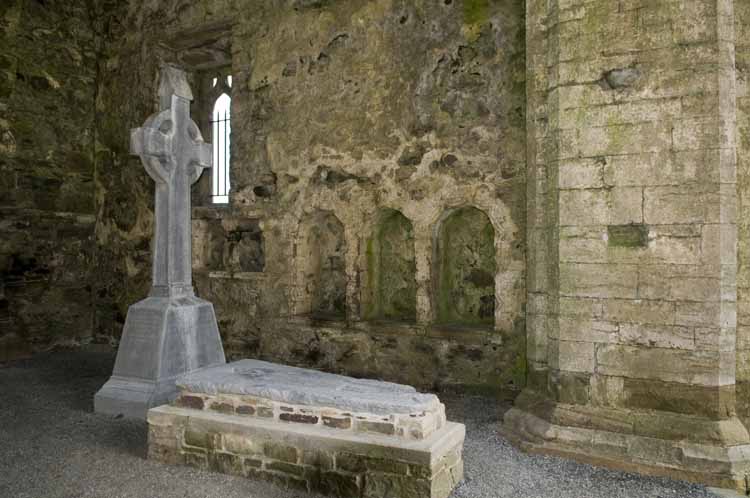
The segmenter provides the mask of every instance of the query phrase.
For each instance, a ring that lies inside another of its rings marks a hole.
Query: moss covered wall
[[[97,181],[97,259],[104,275],[95,283],[97,335],[118,338],[127,306],[148,292],[152,187],[142,167],[126,154],[127,129],[138,125],[153,111],[158,62],[174,62],[190,70],[194,82],[230,62],[234,79],[232,91],[232,203],[228,208],[202,206],[194,208],[195,279],[199,294],[215,302],[224,344],[230,357],[259,357],[305,366],[414,383],[426,388],[462,384],[512,390],[523,383],[525,275],[525,120],[524,5],[519,1],[291,1],[281,3],[256,1],[136,2],[121,6],[102,67],[98,105],[101,135]],[[494,313],[488,322],[459,333],[437,328],[432,257],[435,230],[445,213],[465,206],[481,209],[494,226],[493,252],[496,263]],[[414,260],[414,319],[384,323],[368,320],[365,304],[371,294],[367,250],[382,209],[399,209],[412,225]],[[310,317],[310,256],[308,219],[332,212],[343,224],[344,315],[332,321]],[[258,227],[260,244],[249,244],[247,250],[262,250],[263,264],[246,270],[230,265],[217,247],[229,247],[232,227],[249,224]]]
[[[99,38],[92,21],[89,2],[84,0],[53,1],[6,0],[0,3],[0,190],[0,361],[56,346],[76,346],[91,339],[92,309],[90,279],[94,225],[94,104],[96,93],[96,55]]]
[[[465,323],[493,323],[495,311],[495,281],[496,267],[494,241],[495,231],[490,221],[484,213],[475,208],[461,208],[449,214],[440,224],[436,244],[436,257],[434,273],[437,286],[434,292],[436,296],[437,318],[439,322],[453,325]]]
[[[364,318],[401,320],[412,322],[416,320],[416,264],[414,250],[414,231],[412,223],[399,211],[386,208],[379,213],[372,235],[367,241],[367,257],[368,281],[364,283],[362,295],[363,299]]]

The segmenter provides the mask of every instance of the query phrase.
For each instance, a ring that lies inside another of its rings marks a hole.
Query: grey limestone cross
[[[139,155],[149,175],[155,182],[155,229],[153,249],[153,283],[149,296],[129,307],[112,375],[95,397],[95,412],[144,418],[149,408],[169,402],[177,395],[177,380],[186,373],[205,367],[226,363],[212,303],[195,296],[192,285],[191,264],[191,224],[190,187],[199,177],[203,169],[211,165],[211,147],[203,141],[197,126],[189,114],[192,96],[184,71],[166,65],[162,70],[159,92],[160,110],[146,120],[143,126],[130,131],[131,153]]]
[[[193,97],[182,70],[167,66],[163,69],[159,93],[161,112],[151,116],[142,127],[131,130],[130,145],[131,153],[140,156],[147,172],[156,183],[155,196],[155,238],[153,246],[153,279],[152,296],[176,296],[193,294],[191,272],[191,226],[190,189],[200,176],[203,169],[211,166],[211,145],[204,142],[196,124],[190,117],[190,103]]]

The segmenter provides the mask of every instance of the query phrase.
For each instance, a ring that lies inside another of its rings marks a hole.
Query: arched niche
[[[309,217],[301,224],[301,231],[296,253],[296,260],[298,268],[298,286],[302,292],[296,307],[297,313],[325,319],[344,319],[346,315],[346,296],[347,280],[345,256],[346,248],[343,224],[332,212],[320,211]]]
[[[378,213],[372,235],[367,244],[367,287],[365,307],[365,318],[408,321],[416,321],[416,268],[414,244],[414,231],[412,223],[399,210],[385,209]]]
[[[437,323],[460,325],[490,325],[494,323],[495,309],[495,282],[496,268],[494,239],[495,230],[488,216],[482,211],[473,207],[464,207],[447,212],[443,217],[437,229],[435,245],[434,272],[435,317]]]

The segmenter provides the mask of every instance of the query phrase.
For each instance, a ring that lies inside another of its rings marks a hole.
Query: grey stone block
[[[128,417],[145,418],[149,408],[170,402],[177,396],[176,380],[183,374],[202,367],[226,363],[212,303],[194,297],[168,298],[150,297],[131,306],[129,310],[112,377],[95,396],[95,412],[112,414],[122,414]]]
[[[355,379],[350,377],[255,360],[242,360],[228,364],[204,369],[186,375],[177,382],[182,389],[193,393],[247,395],[278,402],[300,405],[319,406],[351,411],[385,415],[418,413],[438,410],[440,403],[436,395],[420,393],[410,386],[368,379]]]

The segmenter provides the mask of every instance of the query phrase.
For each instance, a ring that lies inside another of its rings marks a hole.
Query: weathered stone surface
[[[322,419],[324,425],[330,427],[343,429],[347,429],[351,427],[351,417],[331,417],[323,416]]]
[[[744,185],[739,181],[746,128],[742,123],[744,92],[742,56],[747,51],[737,34],[745,30],[748,9],[733,2],[720,2],[671,11],[664,3],[650,3],[636,14],[606,2],[527,2],[527,150],[536,163],[527,167],[529,237],[528,278],[529,304],[529,386],[506,417],[506,427],[530,448],[625,468],[740,486],[749,461],[736,447],[747,444],[747,436],[735,416],[737,382],[742,375],[738,326],[742,266],[740,217]],[[680,24],[676,32],[666,27]]]
[[[96,340],[91,327],[93,317],[94,235],[96,212],[94,197],[95,104],[98,38],[89,20],[89,2],[76,0],[62,3],[45,3],[8,0],[0,8],[0,204],[0,361],[10,361],[46,349],[78,347]]]
[[[437,410],[440,404],[436,395],[417,393],[414,387],[365,379],[354,379],[349,377],[254,360],[241,360],[230,364],[206,368],[183,376],[178,382],[180,388],[193,393],[247,395],[278,402],[324,407],[386,415],[418,413]]]
[[[283,444],[268,442],[264,444],[263,451],[264,455],[270,458],[284,462],[292,463],[296,463],[298,458],[298,451],[296,447]]]
[[[701,482],[716,486],[738,488],[744,485],[744,474],[749,467],[745,455],[749,440],[747,431],[737,419],[730,419],[724,428],[693,417],[676,416],[672,418],[657,413],[645,414],[630,431],[612,431],[601,415],[587,414],[589,428],[566,424],[552,423],[514,408],[505,415],[505,434],[518,443],[524,441],[524,447],[531,451],[575,458],[593,464],[639,472]],[[674,430],[680,428],[686,429],[691,423],[690,431],[675,434]],[[657,427],[662,427],[659,432],[652,431]],[[643,433],[642,428],[650,429]]]
[[[177,406],[181,406],[186,408],[199,409],[203,409],[205,405],[204,399],[198,396],[191,396],[180,396],[176,401]]]
[[[219,207],[202,204],[206,174],[194,190],[195,278],[199,294],[215,304],[226,350],[232,358],[251,357],[435,388],[463,385],[486,391],[517,391],[523,383],[525,275],[525,114],[523,1],[507,0],[465,10],[459,2],[393,4],[387,1],[298,5],[244,2],[165,2],[151,7],[107,1],[96,8],[99,15],[118,19],[104,48],[98,82],[100,178],[96,185],[102,214],[97,224],[97,260],[106,274],[92,286],[97,303],[96,331],[117,340],[127,305],[148,288],[147,246],[153,219],[149,183],[131,171],[120,134],[152,113],[157,58],[175,63],[189,71],[196,97],[193,115],[204,132],[211,113],[211,78],[232,66],[232,205]],[[484,212],[496,229],[479,272],[462,271],[448,291],[466,297],[464,319],[482,330],[482,336],[432,332],[437,304],[433,273],[433,235],[443,214],[469,206]],[[367,242],[378,233],[378,212],[399,211],[407,220],[381,238],[388,270],[371,279]],[[329,231],[320,213],[332,213],[341,225]],[[313,314],[302,330],[295,316]],[[314,225],[329,233],[312,237]],[[127,200],[117,193],[127,189],[134,193]],[[485,274],[488,257],[496,266]],[[402,324],[413,328],[402,336]],[[282,36],[293,31],[300,37]]]
[[[384,319],[416,320],[416,265],[414,251],[414,231],[412,223],[399,211],[385,209],[381,214],[376,232],[368,242],[367,256],[368,260],[368,285],[365,291],[373,294],[366,296],[363,305],[365,318]]]
[[[212,78],[233,71],[232,104],[232,203],[224,208],[202,204],[211,181],[206,174],[194,189],[196,287],[215,303],[227,349],[233,357],[255,357],[437,389],[450,386],[515,391],[524,386],[557,402],[559,434],[611,451],[609,456],[626,461],[629,444],[618,431],[633,425],[616,416],[607,434],[565,433],[563,426],[629,409],[643,433],[669,438],[695,427],[684,418],[668,418],[671,429],[643,414],[656,409],[724,423],[736,414],[750,422],[750,344],[748,239],[750,101],[748,91],[750,5],[745,2],[615,2],[608,1],[388,2],[240,1],[88,2],[24,2],[9,0],[0,14],[0,113],[0,237],[0,359],[52,346],[120,340],[128,305],[147,292],[149,283],[149,238],[153,228],[152,184],[127,154],[125,131],[153,112],[157,64],[166,60],[186,69],[197,93],[193,114],[205,130],[213,101]],[[444,229],[458,210],[484,213],[495,232],[446,251]],[[677,465],[724,471],[727,466],[694,448],[676,460],[673,440],[632,443]],[[275,419],[273,408],[259,406],[234,404],[237,416]],[[382,212],[403,214],[383,224]]]

